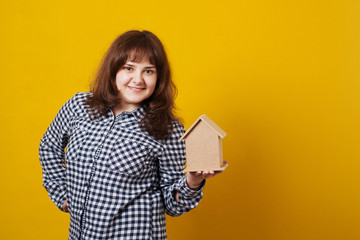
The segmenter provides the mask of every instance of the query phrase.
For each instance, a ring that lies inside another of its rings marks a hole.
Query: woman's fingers
[[[67,213],[68,211],[68,207],[67,200],[65,200],[65,202],[63,204],[63,208]]]
[[[205,170],[201,172],[200,172],[203,178],[208,178],[213,177],[219,174],[220,173],[224,172],[222,171],[213,171]],[[199,173],[198,171],[197,173]]]

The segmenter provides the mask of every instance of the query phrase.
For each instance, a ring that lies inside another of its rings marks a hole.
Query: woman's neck
[[[113,108],[112,107],[113,114],[114,112],[114,117],[118,116],[120,114],[123,112],[130,112],[134,110],[140,106],[130,105],[128,105],[124,106],[119,104],[119,105]]]

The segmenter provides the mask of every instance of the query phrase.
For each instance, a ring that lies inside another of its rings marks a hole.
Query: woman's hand
[[[67,201],[66,199],[63,205],[63,209],[67,212],[68,212],[68,206]]]
[[[188,187],[192,189],[196,189],[200,187],[204,179],[207,179],[215,176],[223,172],[224,171],[212,171],[204,170],[206,171],[189,172],[187,176],[187,183]],[[224,164],[227,164],[227,161],[224,161]]]
[[[204,170],[206,171],[189,172],[187,175],[186,181],[189,188],[196,190],[197,189],[200,187],[204,179],[210,178],[215,176],[223,172],[224,171],[210,171]],[[179,201],[179,194],[176,190],[175,196],[175,200],[178,201]],[[229,162],[225,161],[224,160],[224,164],[226,164]]]

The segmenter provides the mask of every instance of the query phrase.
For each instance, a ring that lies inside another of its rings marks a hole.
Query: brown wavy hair
[[[107,108],[112,109],[122,102],[116,84],[116,75],[119,69],[129,60],[135,62],[140,62],[144,56],[148,56],[151,64],[155,65],[157,73],[157,80],[155,89],[153,94],[142,103],[146,111],[145,116],[140,122],[141,127],[157,140],[165,138],[171,134],[172,130],[172,122],[178,119],[173,115],[174,107],[174,99],[176,96],[177,90],[172,80],[170,68],[166,53],[161,42],[153,33],[146,31],[131,30],[124,33],[115,39],[105,54],[99,67],[97,74],[91,87],[92,95],[89,95],[85,103],[91,107],[89,113],[92,120],[107,115]]]

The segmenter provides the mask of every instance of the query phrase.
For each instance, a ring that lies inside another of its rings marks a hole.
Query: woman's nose
[[[132,81],[135,82],[142,82],[143,80],[143,78],[142,73],[137,72],[135,73],[134,73]]]

